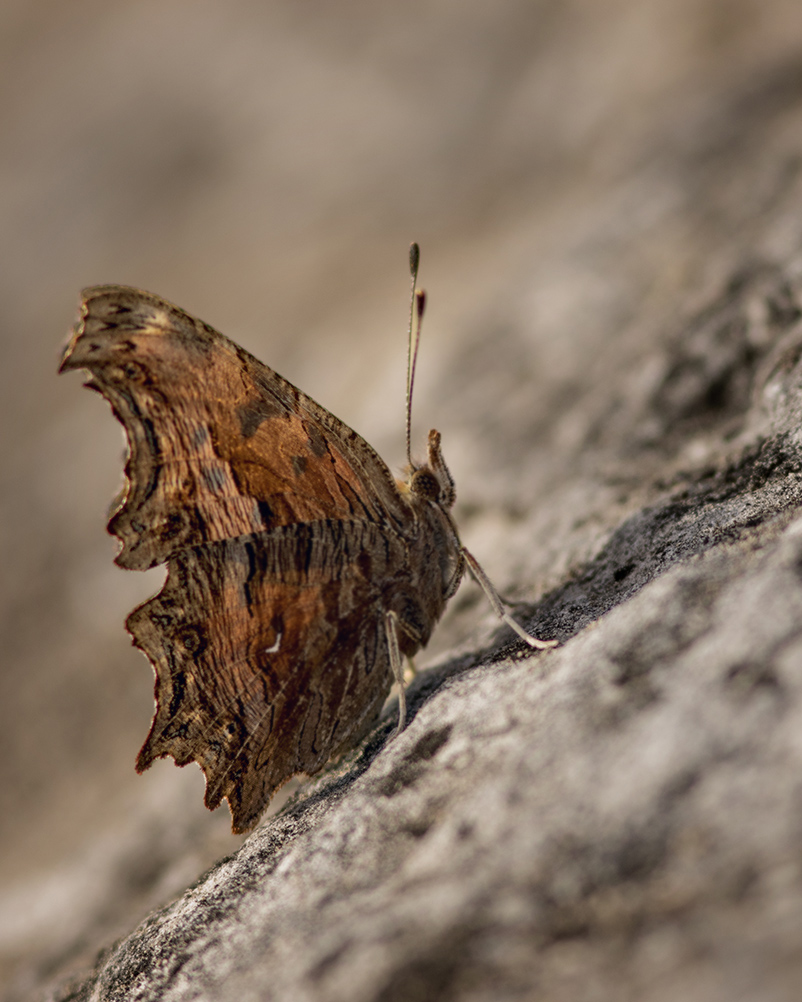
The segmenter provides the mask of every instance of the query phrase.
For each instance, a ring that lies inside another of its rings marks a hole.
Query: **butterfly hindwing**
[[[330,561],[332,526],[320,523],[296,531],[296,527],[183,551],[168,562],[168,579],[160,594],[132,612],[127,625],[135,641],[155,665],[157,712],[136,766],[141,772],[156,758],[171,754],[179,765],[196,760],[207,774],[206,804],[212,809],[227,797],[236,831],[249,829],[279,786],[294,774],[317,772],[339,747],[354,742],[377,715],[392,683],[377,584],[364,576],[357,561],[348,561],[349,550],[364,544],[365,526],[352,522],[338,544],[346,559],[337,566]]]

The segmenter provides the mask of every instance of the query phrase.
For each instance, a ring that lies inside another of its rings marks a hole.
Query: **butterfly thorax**
[[[455,499],[454,482],[442,456],[439,433],[433,429],[429,435],[427,464],[413,464],[407,472],[407,480],[398,482],[404,496],[414,513],[415,535],[407,539],[406,566],[409,587],[396,588],[390,606],[398,613],[401,629],[400,645],[403,652],[410,655],[426,644],[449,599],[458,587],[464,568],[458,531],[450,511]]]

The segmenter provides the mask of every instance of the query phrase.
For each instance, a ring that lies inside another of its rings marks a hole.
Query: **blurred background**
[[[411,0],[406,3],[306,0],[6,0],[0,7],[0,322],[2,409],[0,716],[0,958],[0,976],[26,954],[73,949],[61,929],[67,912],[115,927],[105,887],[120,855],[130,858],[119,894],[148,886],[142,908],[177,892],[215,858],[236,848],[226,810],[205,814],[200,772],[161,762],[141,778],[132,767],[152,714],[152,671],[122,629],[126,612],[160,588],[160,572],[125,573],[112,566],[116,542],[104,532],[106,508],[121,482],[122,433],[101,398],[82,391],[78,375],[55,378],[59,354],[83,286],[114,281],[154,291],[217,327],[301,387],[367,438],[395,470],[402,466],[409,241],[422,246],[421,281],[430,294],[413,421],[418,443],[436,425],[457,483],[466,541],[483,525],[482,559],[505,586],[507,526],[571,474],[572,457],[599,413],[568,411],[585,386],[605,384],[605,344],[627,337],[636,360],[640,317],[716,287],[705,256],[713,240],[743,243],[737,205],[776,193],[782,171],[799,170],[798,132],[778,150],[753,149],[765,162],[765,191],[695,187],[708,160],[718,171],[740,136],[733,123],[772,109],[798,107],[802,84],[802,6],[795,0]],[[545,588],[565,569],[545,556],[518,555],[518,577]]]

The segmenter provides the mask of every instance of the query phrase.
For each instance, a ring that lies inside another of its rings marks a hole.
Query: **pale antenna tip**
[[[422,289],[418,289],[416,292],[416,311],[419,322],[422,319],[426,304],[426,292]]]

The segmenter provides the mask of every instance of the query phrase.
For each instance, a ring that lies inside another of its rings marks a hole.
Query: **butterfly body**
[[[376,718],[393,680],[388,629],[397,627],[397,649],[410,656],[426,643],[464,571],[463,551],[450,510],[454,500],[453,482],[441,456],[439,434],[429,433],[428,462],[412,469],[406,481],[396,481],[383,461],[361,437],[287,381],[212,328],[152,294],[121,286],[100,286],[84,290],[80,317],[64,353],[60,370],[84,368],[92,373],[87,385],[103,394],[125,429],[129,447],[124,486],[109,520],[109,530],[122,542],[116,563],[132,570],[167,564],[167,581],[159,594],[132,612],[126,626],[156,672],[156,715],[136,765],[141,772],[160,756],[172,755],[179,766],[197,760],[207,777],[206,803],[211,808],[228,798],[236,832],[252,827],[275,790],[296,772],[316,773],[333,755],[354,745]]]

